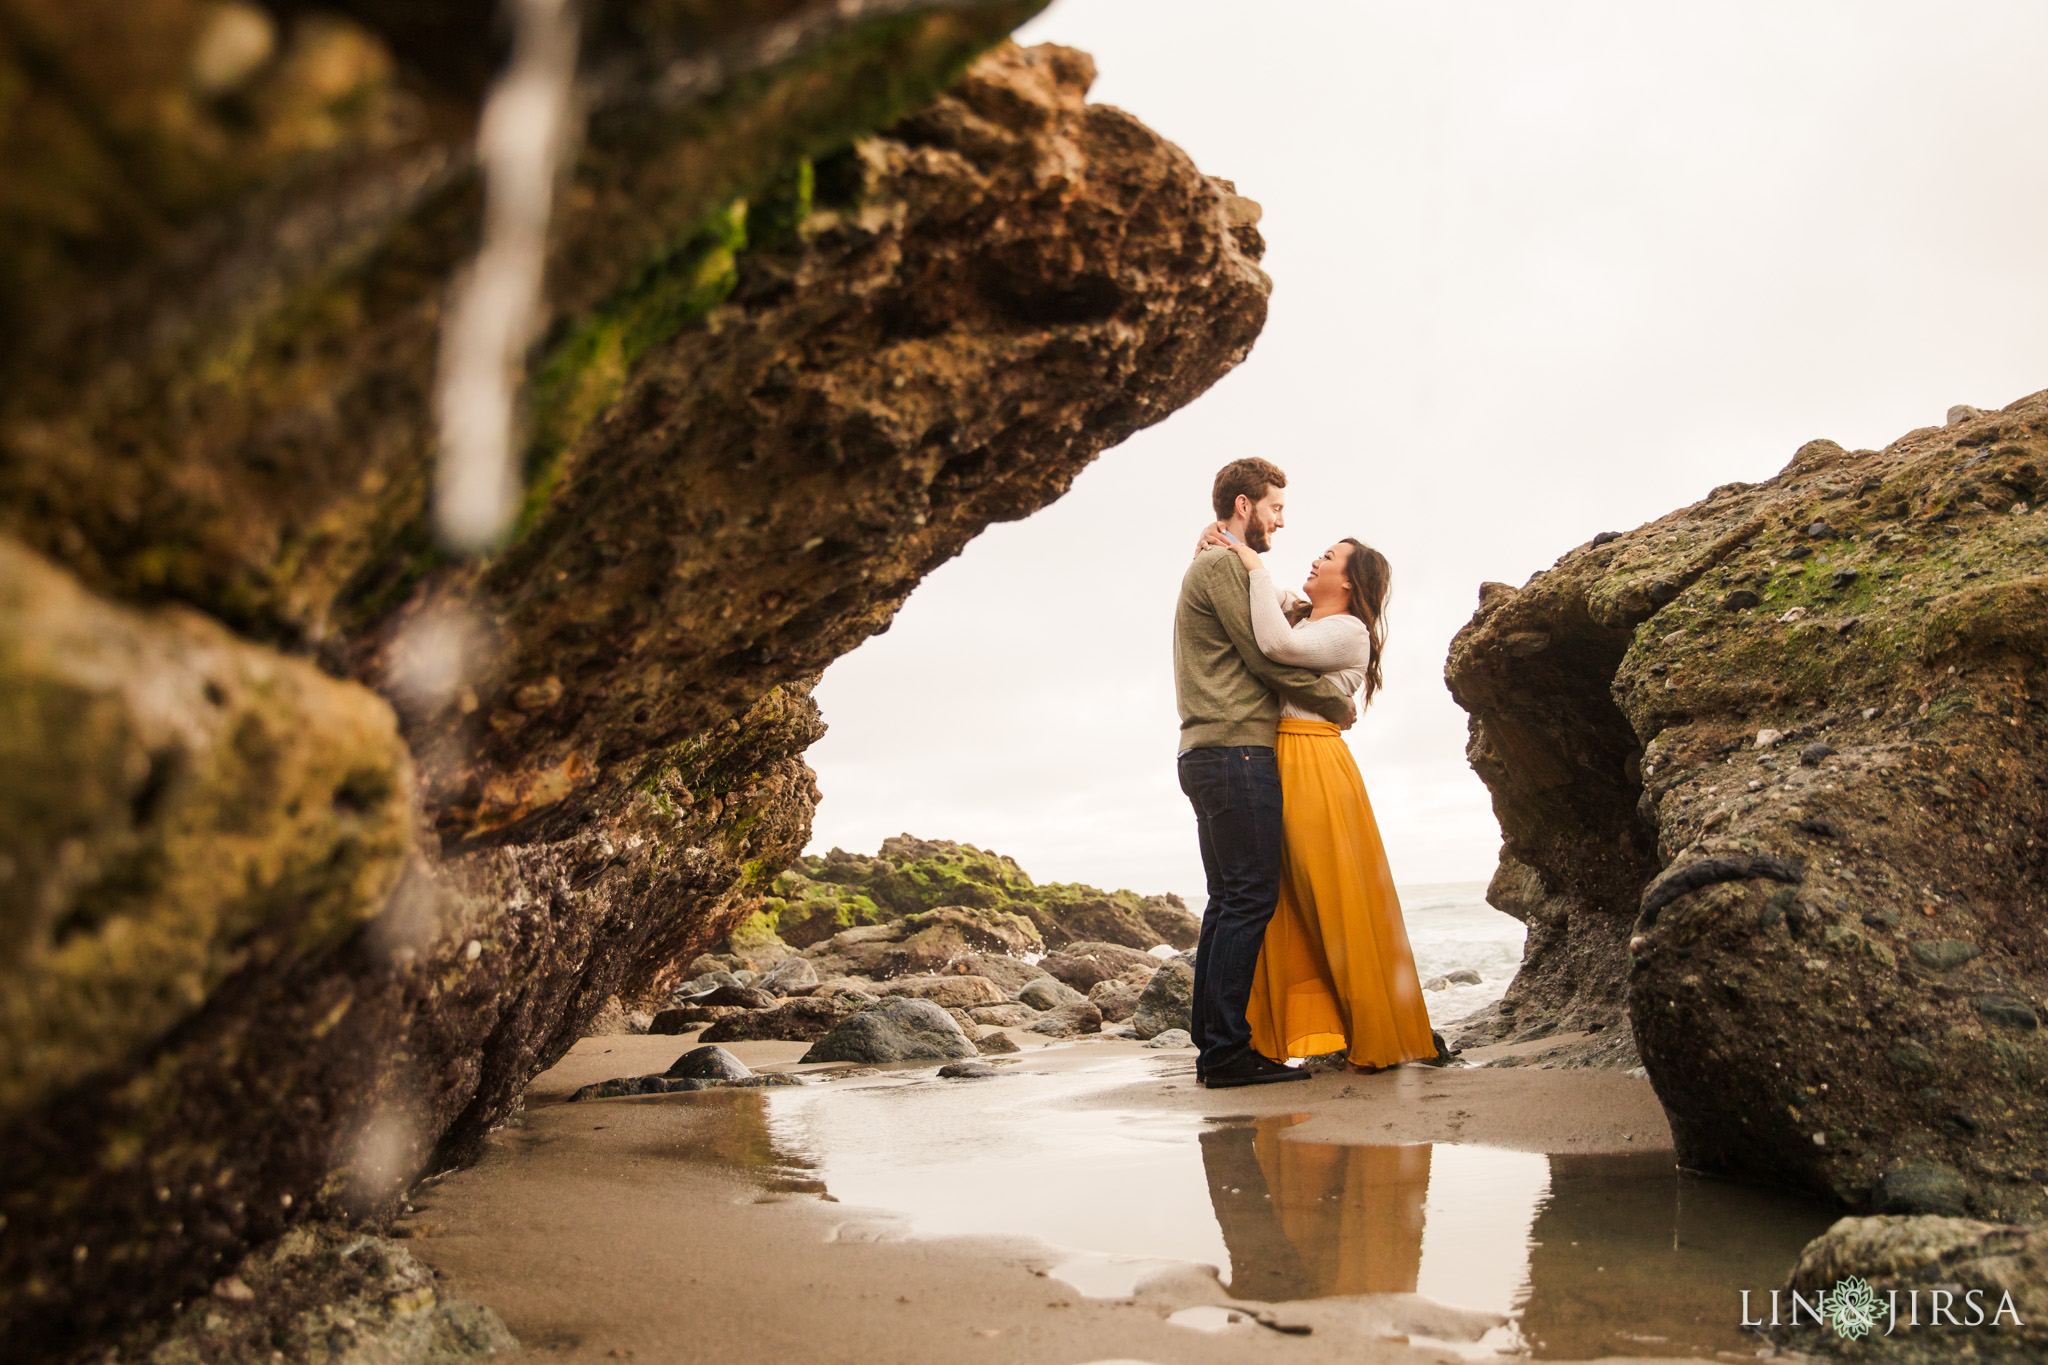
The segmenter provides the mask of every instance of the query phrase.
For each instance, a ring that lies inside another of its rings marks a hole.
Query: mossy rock
[[[330,678],[309,664],[245,642],[186,609],[139,612],[98,600],[56,567],[0,537],[0,786],[0,863],[9,869],[15,919],[0,966],[0,1118],[20,1115],[53,1089],[130,1060],[205,1003],[209,993],[257,960],[277,969],[339,946],[384,906],[410,846],[411,763],[388,705],[364,687]]]

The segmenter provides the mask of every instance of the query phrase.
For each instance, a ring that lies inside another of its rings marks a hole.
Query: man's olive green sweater
[[[1249,572],[1234,552],[1216,547],[1197,556],[1184,576],[1176,613],[1174,639],[1176,689],[1181,719],[1180,749],[1275,745],[1282,696],[1340,725],[1352,717],[1352,703],[1340,685],[1306,669],[1273,663],[1259,651],[1249,610]]]

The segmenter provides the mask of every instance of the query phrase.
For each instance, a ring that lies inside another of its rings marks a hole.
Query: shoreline
[[[1512,1340],[1500,1314],[1448,1307],[1413,1294],[1378,1293],[1271,1303],[1232,1299],[1215,1268],[1162,1261],[1129,1298],[1090,1298],[1054,1275],[1074,1254],[1028,1236],[908,1236],[900,1213],[839,1203],[824,1182],[785,1159],[758,1120],[761,1091],[721,1091],[565,1104],[568,1093],[592,1081],[657,1069],[694,1044],[694,1037],[588,1037],[530,1087],[519,1119],[494,1136],[484,1160],[423,1187],[398,1231],[449,1291],[496,1309],[533,1358],[560,1361],[874,1362],[1005,1361],[1396,1361],[1488,1358]],[[1051,1085],[1111,1073],[1064,1105],[1203,1120],[1305,1117],[1289,1126],[1288,1143],[1457,1144],[1514,1151],[1590,1156],[1670,1151],[1670,1136],[1648,1082],[1614,1072],[1410,1067],[1369,1077],[1336,1072],[1288,1086],[1212,1092],[1194,1087],[1190,1052],[1161,1052],[1120,1040],[1051,1043],[1027,1048],[1003,1069]],[[833,1104],[839,1091],[897,1086],[931,1067],[877,1068],[818,1089],[809,1103]],[[739,1043],[729,1049],[754,1068],[817,1072],[794,1064],[805,1044]],[[1167,1321],[1190,1308],[1213,1332]]]

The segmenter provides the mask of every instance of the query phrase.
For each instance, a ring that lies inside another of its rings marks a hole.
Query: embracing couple
[[[1285,475],[1265,459],[1248,458],[1223,467],[1211,492],[1217,522],[1204,530],[1182,585],[1175,621],[1175,675],[1181,722],[1179,782],[1194,807],[1208,893],[1196,958],[1192,1023],[1199,1079],[1210,1088],[1306,1079],[1287,1059],[1339,1054],[1361,1070],[1438,1057],[1390,872],[1361,776],[1342,736],[1378,689],[1390,568],[1381,553],[1352,538],[1335,543],[1310,565],[1302,596],[1276,586],[1260,558],[1284,522]]]

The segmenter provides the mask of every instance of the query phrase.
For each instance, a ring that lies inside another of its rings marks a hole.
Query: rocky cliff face
[[[1495,900],[1531,923],[1529,959],[1504,1004],[1509,1028],[1531,1032],[1627,1019],[1688,1166],[1810,1188],[1857,1208],[2039,1217],[2048,1127],[2038,1088],[2048,1073],[2048,919],[2048,776],[2044,776],[2043,660],[2048,653],[2048,529],[2035,511],[2048,486],[2048,396],[2034,395],[1995,413],[1964,409],[1877,452],[1812,441],[1770,482],[1728,485],[1655,523],[1581,546],[1518,589],[1492,583],[1451,650],[1446,681],[1471,716],[1470,760],[1489,787],[1506,837]]]
[[[428,533],[434,353],[442,299],[476,241],[478,196],[467,147],[490,61],[478,61],[481,5],[345,5],[324,14],[171,1],[51,5],[19,0],[0,36],[18,114],[0,129],[14,181],[0,212],[9,330],[0,359],[0,699],[7,709],[0,865],[10,896],[0,974],[0,1337],[54,1352],[198,1292],[243,1249],[308,1216],[374,1216],[424,1168],[460,1160],[611,994],[637,992],[726,935],[804,843],[816,794],[801,752],[822,730],[807,691],[819,667],[885,625],[917,580],[989,523],[1043,506],[1102,449],[1187,402],[1244,356],[1265,316],[1255,207],[1122,112],[1085,103],[1089,60],[1065,49],[993,51],[936,101],[932,95],[1037,4],[607,4],[587,12],[581,86],[589,127],[550,240],[547,326],[529,368],[529,499],[510,544],[481,562],[448,561]]]

